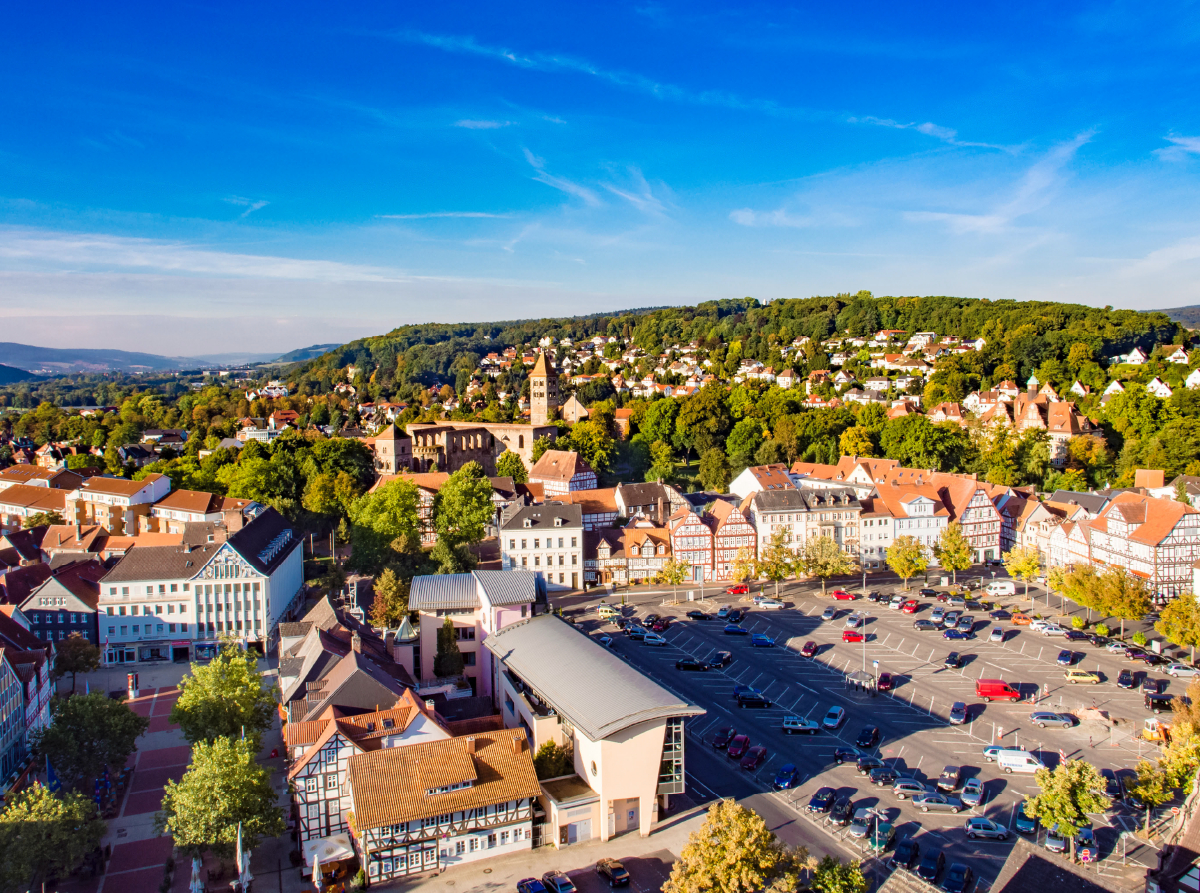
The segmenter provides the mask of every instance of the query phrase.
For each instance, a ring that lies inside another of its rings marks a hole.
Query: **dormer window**
[[[523,523],[524,528],[531,528],[532,524],[531,519],[525,518]]]
[[[563,519],[560,517],[556,517],[554,520],[554,527],[561,527]]]

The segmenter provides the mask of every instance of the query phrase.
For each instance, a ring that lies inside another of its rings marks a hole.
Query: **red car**
[[[671,619],[663,617],[656,621],[652,624],[651,629],[654,632],[662,632],[667,630],[671,623]]]
[[[864,641],[864,634],[857,630],[845,630],[842,634],[842,641],[856,643]]]
[[[745,756],[750,747],[748,735],[740,734],[734,737],[727,746],[727,753],[729,757],[739,759]]]
[[[902,605],[900,610],[904,613],[913,614],[919,609],[919,603],[915,600],[908,600]]]
[[[840,589],[832,592],[832,598],[836,600],[854,600],[858,597],[854,594]]]
[[[749,749],[740,764],[741,768],[745,770],[755,770],[759,768],[765,760],[767,755],[767,750],[765,746],[756,746]]]
[[[890,673],[883,672],[885,673],[881,673],[877,681],[877,687],[879,691],[884,692],[891,691],[893,687],[893,679]]]
[[[819,647],[816,642],[810,640],[803,645],[800,652],[802,656],[811,658],[815,656]]]
[[[727,594],[738,595],[744,595],[749,593],[749,588],[747,584],[738,584],[727,588]]]

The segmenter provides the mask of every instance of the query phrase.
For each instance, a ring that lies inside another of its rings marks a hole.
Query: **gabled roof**
[[[0,506],[24,509],[35,512],[63,512],[66,504],[67,490],[20,484],[15,484],[0,491]]]
[[[46,564],[34,564],[8,570],[0,579],[0,603],[18,605],[24,603],[31,593],[47,581],[52,575],[51,567]]]
[[[1118,494],[1096,519],[1088,522],[1093,530],[1109,533],[1109,519],[1119,517],[1127,523],[1139,525],[1127,536],[1130,540],[1150,545],[1157,545],[1173,530],[1183,516],[1200,513],[1190,505],[1167,499],[1159,499],[1128,491]]]
[[[1043,849],[1018,836],[998,876],[990,888],[991,893],[1028,893],[1034,891],[1061,893],[1117,893],[1128,890],[1128,886],[1117,883],[1117,879],[1102,875],[1085,865],[1076,865],[1065,859],[1050,855]]]
[[[505,666],[533,688],[540,697],[592,740],[598,741],[641,722],[668,717],[702,715],[704,710],[679,698],[638,671],[568,623],[553,615],[542,615],[501,628],[486,638],[484,644]],[[563,661],[563,655],[572,655],[569,661]]]
[[[567,504],[579,505],[582,509],[584,515],[595,514],[609,514],[618,512],[618,507],[616,501],[616,488],[601,488],[603,489],[580,490],[557,496],[554,500]]]
[[[137,481],[105,476],[95,476],[83,481],[77,489],[84,495],[95,493],[100,494],[132,497],[165,476],[158,473],[151,473],[141,480]]]
[[[568,482],[577,474],[582,474],[594,471],[588,463],[575,451],[568,451],[547,449],[534,465],[529,474],[529,480],[534,481],[553,481]]]
[[[295,719],[303,720],[314,714],[318,715],[329,706],[367,710],[373,709],[382,704],[395,702],[408,686],[390,674],[381,666],[361,653],[350,650],[328,673],[315,688],[311,689],[296,710]]]

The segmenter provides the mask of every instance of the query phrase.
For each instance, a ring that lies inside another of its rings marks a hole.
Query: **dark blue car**
[[[799,784],[800,776],[797,766],[792,763],[787,763],[780,768],[773,781],[773,787],[776,791],[794,788]]]
[[[972,639],[975,637],[973,632],[966,632],[954,629],[950,630],[945,630],[943,633],[943,638],[949,640],[967,640]]]
[[[736,624],[728,624],[724,627],[723,631],[725,635],[739,635],[744,636],[750,634],[748,630]]]

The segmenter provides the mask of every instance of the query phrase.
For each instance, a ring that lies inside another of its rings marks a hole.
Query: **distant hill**
[[[199,360],[182,357],[167,357],[152,354],[102,349],[60,349],[40,347],[8,342],[0,342],[0,363],[26,371],[47,374],[63,374],[85,372],[148,372],[195,368],[200,364]]]
[[[251,365],[274,361],[278,355],[274,353],[229,352],[227,353],[199,355],[192,359],[195,364],[227,366]]]
[[[313,359],[333,349],[341,346],[340,343],[314,345],[306,348],[297,349],[277,357],[272,361],[282,363],[301,362]]]
[[[1200,305],[1190,305],[1188,306],[1165,309],[1158,311],[1167,315],[1172,319],[1180,323],[1189,328],[1200,328]]]
[[[29,372],[6,365],[0,365],[0,385],[6,385],[34,379],[38,377]]]

